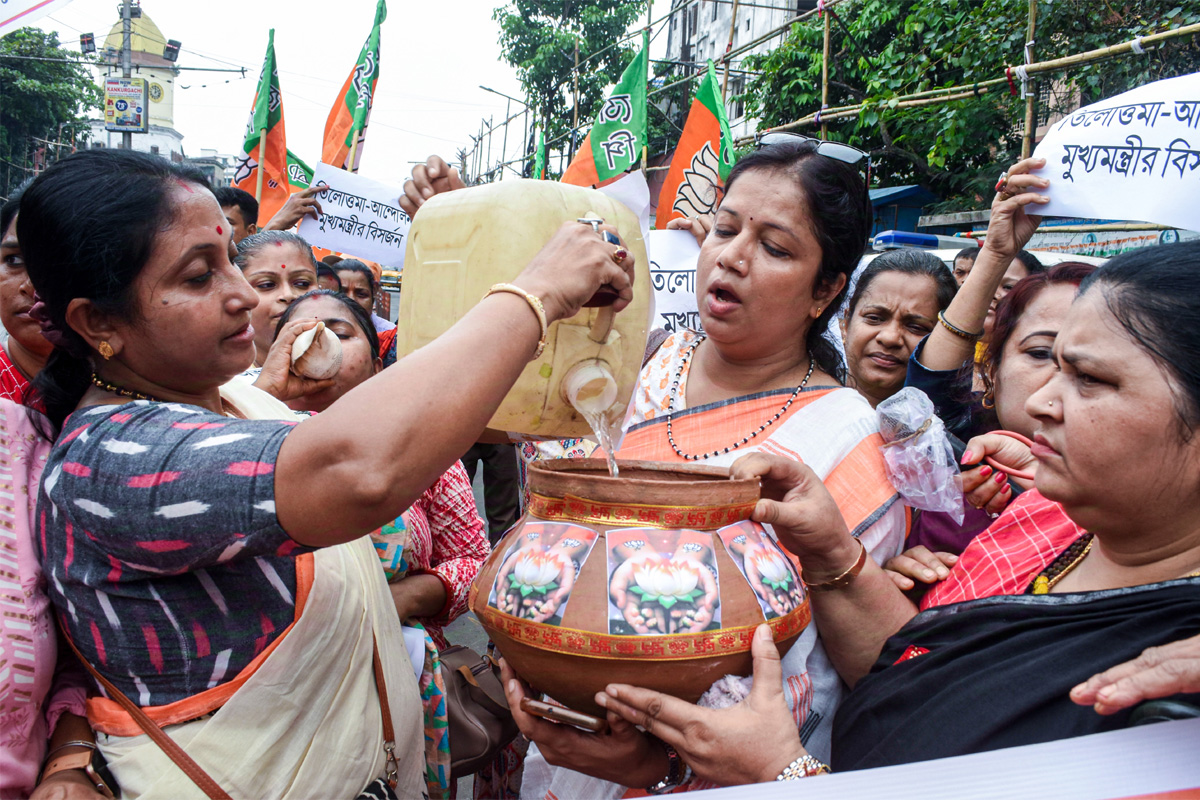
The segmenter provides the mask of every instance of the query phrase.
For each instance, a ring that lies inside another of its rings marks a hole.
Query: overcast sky
[[[177,81],[174,116],[188,156],[208,147],[223,153],[239,153],[270,27],[274,29],[289,148],[311,165],[317,164],[326,117],[368,34],[374,16],[375,0],[341,0],[335,3],[288,0],[206,0],[202,3],[173,0],[143,0],[142,6],[167,38],[183,42],[179,67],[248,68],[245,79],[234,73],[182,72]],[[517,98],[523,95],[513,70],[501,60],[497,24],[490,17],[502,0],[391,0],[382,30],[380,78],[360,171],[379,180],[403,179],[411,169],[408,163],[436,152],[450,159],[458,149],[472,147],[470,136],[479,132],[481,118],[504,119],[506,100],[479,88],[480,83]],[[119,17],[117,0],[77,0],[37,22],[38,27],[56,31],[65,47],[77,50],[80,32],[94,32],[99,47]],[[510,128],[509,151],[514,158],[519,152],[520,127]],[[499,134],[492,151],[499,152]]]

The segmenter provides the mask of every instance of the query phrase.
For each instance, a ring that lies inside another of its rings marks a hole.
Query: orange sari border
[[[314,557],[310,552],[296,557],[296,598],[294,620],[233,679],[207,690],[167,705],[143,708],[144,713],[161,727],[194,720],[218,709],[251,677],[292,629],[303,613],[314,578]],[[126,737],[141,735],[146,731],[114,700],[101,696],[89,697],[86,702],[87,717],[94,730],[110,735]]]
[[[569,495],[561,499],[530,493],[527,510],[530,516],[546,521],[586,523],[610,526],[621,525],[667,529],[683,528],[706,531],[715,530],[730,524],[751,519],[756,502],[728,505],[692,507],[607,503],[589,500]]]
[[[744,652],[749,652],[757,624],[691,634],[678,634],[667,636],[637,635],[612,635],[543,624],[517,618],[487,607],[478,613],[486,626],[500,632],[525,645],[547,651],[586,658],[608,659],[625,658],[647,661],[678,661]],[[786,616],[768,620],[775,642],[790,638],[804,630],[811,623],[811,608],[806,597],[804,604]]]

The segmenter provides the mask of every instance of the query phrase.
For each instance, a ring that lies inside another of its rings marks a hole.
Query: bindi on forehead
[[[223,229],[220,225],[216,226],[216,233],[219,235],[223,234]]]

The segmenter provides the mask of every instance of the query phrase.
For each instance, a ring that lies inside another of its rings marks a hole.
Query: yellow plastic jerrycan
[[[397,330],[397,354],[400,358],[439,337],[476,305],[494,283],[512,282],[565,221],[597,217],[616,227],[625,245],[636,260],[633,303],[616,315],[610,306],[586,308],[573,317],[551,324],[542,356],[529,363],[491,421],[489,428],[539,437],[558,438],[592,436],[592,428],[569,401],[567,394],[590,395],[594,410],[619,423],[633,395],[644,352],[652,301],[651,281],[645,245],[637,217],[626,206],[598,191],[552,181],[510,180],[438,195],[426,202],[415,217],[408,236]]]

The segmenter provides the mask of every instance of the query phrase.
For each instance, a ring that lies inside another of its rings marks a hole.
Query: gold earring
[[[114,354],[114,350],[108,341],[101,341],[98,347],[99,353],[106,361],[111,359]]]
[[[818,307],[816,310],[816,316],[819,317],[823,311],[823,307]]]

